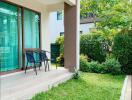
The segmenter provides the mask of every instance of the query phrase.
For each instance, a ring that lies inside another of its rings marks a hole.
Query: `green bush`
[[[80,55],[80,70],[84,72],[89,72],[102,73],[103,71],[103,69],[101,68],[103,68],[101,64],[96,61],[94,61],[88,62],[88,57],[84,55]]]
[[[64,54],[61,53],[59,57],[56,58],[58,59],[56,59],[58,64],[61,64],[59,65],[63,67],[64,65]]]
[[[123,31],[122,31],[119,33],[114,37],[114,41],[112,49],[113,54],[118,60],[122,66],[122,70],[127,74],[132,74],[132,30],[126,31],[127,30]]]
[[[102,62],[104,72],[106,73],[110,73],[114,75],[117,74],[121,74],[121,66],[119,62],[117,62],[119,61],[114,58],[107,58],[105,62],[103,64]]]
[[[60,53],[63,54],[64,54],[64,36],[61,36],[57,38],[55,43],[58,45],[60,45]]]
[[[87,57],[88,56],[80,55],[80,70],[84,72],[88,72],[89,70],[87,67],[87,62],[88,64]]]
[[[98,61],[94,61],[88,62],[87,60],[87,56],[81,55],[80,58],[80,70],[84,72],[88,72],[99,73],[110,73],[114,75],[117,75],[122,73],[121,68],[121,66],[119,62],[117,62],[119,61],[114,58],[107,58],[105,62],[101,63],[97,62]]]
[[[80,47],[80,53],[83,54],[87,55],[90,59],[100,62],[101,62],[105,61],[106,53],[106,52],[103,47],[102,44],[103,43],[105,39],[102,37],[100,36],[102,35],[96,34],[85,34],[81,36]]]
[[[102,64],[101,64],[96,61],[92,61],[91,63],[90,61],[87,65],[90,71],[90,72],[99,73],[104,73]]]

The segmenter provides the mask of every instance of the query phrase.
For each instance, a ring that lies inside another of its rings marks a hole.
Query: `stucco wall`
[[[85,35],[85,33],[89,33],[90,32],[90,28],[94,28],[95,24],[94,26],[94,23],[87,23],[85,24],[80,24],[80,31],[82,31]]]
[[[51,28],[50,34],[51,32],[50,37],[50,43],[54,43],[56,39],[56,38],[60,36],[60,32],[64,32],[64,20],[63,19],[61,20],[57,20],[57,12],[51,12],[50,15],[50,30]]]

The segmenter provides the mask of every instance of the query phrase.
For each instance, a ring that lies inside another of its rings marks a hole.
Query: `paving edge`
[[[44,90],[37,93],[33,94],[34,95],[35,95],[41,92],[45,92],[50,90],[54,87],[58,87],[58,85],[62,84],[73,78],[74,73],[71,74],[71,75],[64,77],[66,78],[60,79],[57,81],[50,83],[52,84],[48,84],[48,86],[44,89],[42,89]],[[30,99],[34,96],[30,96],[26,99],[28,100],[32,100]]]
[[[125,78],[123,85],[123,87],[121,93],[120,100],[124,100],[125,99],[125,95],[127,87],[128,79],[128,74]]]

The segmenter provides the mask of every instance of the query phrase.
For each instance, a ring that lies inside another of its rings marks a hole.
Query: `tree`
[[[94,22],[97,28],[104,31],[106,33],[108,33],[112,30],[110,29],[114,30],[118,30],[117,31],[121,30],[125,28],[126,29],[131,29],[132,27],[132,2],[129,1],[131,0],[81,0],[81,8],[80,13],[81,11],[81,16],[82,16],[89,12],[94,14]],[[96,18],[99,18],[101,21],[97,23],[96,20]]]
[[[94,23],[96,27],[96,20],[102,13],[103,12],[109,10],[107,9],[112,9],[110,8],[118,2],[116,1],[120,1],[118,0],[81,0],[81,6],[80,13],[81,11],[81,16],[85,16],[86,13],[92,13],[94,16]]]
[[[112,29],[119,30],[119,31],[123,29],[131,29],[132,27],[132,2],[131,4],[129,0],[121,0],[118,2],[108,10],[107,11],[105,10],[100,13],[99,18],[102,20],[100,21],[102,22],[98,23],[98,27],[104,29],[104,30],[108,29],[106,30]]]

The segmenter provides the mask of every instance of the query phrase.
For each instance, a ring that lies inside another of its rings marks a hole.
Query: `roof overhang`
[[[50,5],[62,3],[66,2],[67,3],[72,6],[73,5],[77,4],[76,3],[76,0],[35,0],[45,5]]]

